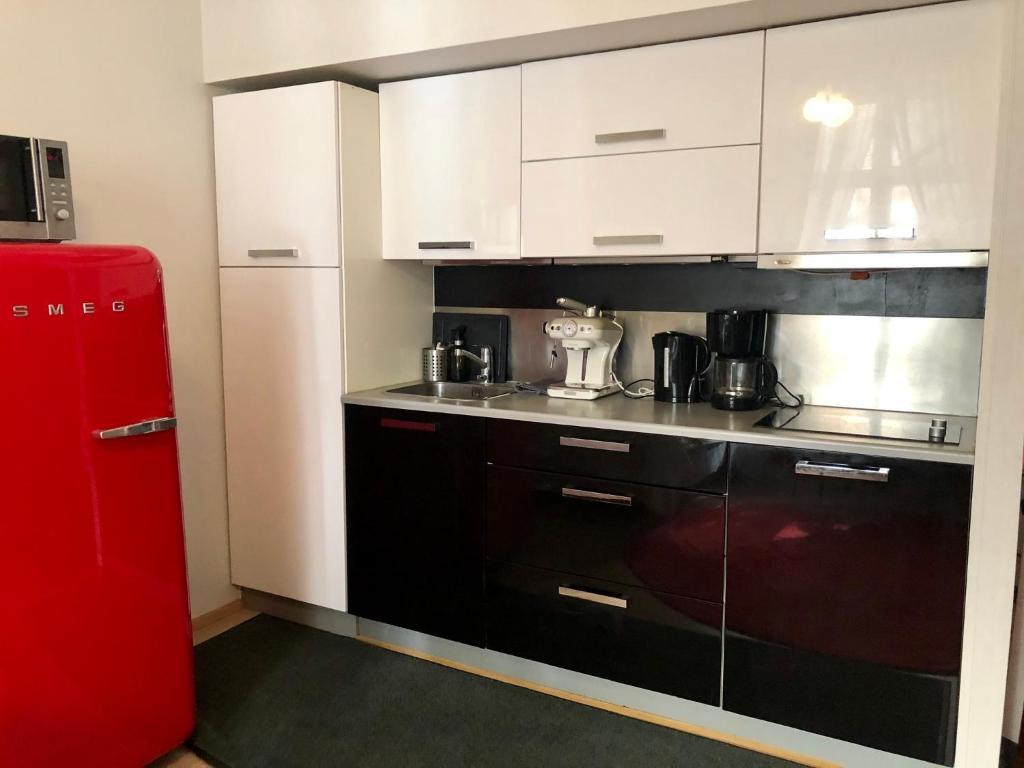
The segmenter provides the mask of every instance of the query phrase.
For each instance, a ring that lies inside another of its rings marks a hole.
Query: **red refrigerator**
[[[0,527],[3,617],[0,629],[0,768],[90,766],[138,768],[185,740],[194,724],[192,654],[173,407],[160,265],[152,253],[139,247],[0,243]]]

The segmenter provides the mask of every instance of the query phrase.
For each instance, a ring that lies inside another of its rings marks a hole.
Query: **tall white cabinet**
[[[971,0],[772,29],[766,35],[759,252],[770,254],[869,251],[988,250],[991,229],[1002,52],[1003,5],[997,0]]]
[[[431,270],[421,265],[388,263],[381,259],[378,102],[376,94],[344,84],[329,82],[216,97],[214,114],[232,581],[237,585],[337,610],[346,610],[343,425],[340,396],[345,392],[419,377],[419,349],[429,343],[432,302]]]

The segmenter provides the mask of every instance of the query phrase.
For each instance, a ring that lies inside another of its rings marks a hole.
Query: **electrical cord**
[[[788,387],[780,381],[776,380],[774,394],[768,399],[768,403],[785,408],[801,408],[804,404],[804,397],[793,393]],[[792,404],[786,402],[779,394],[778,389],[780,388],[793,400]]]
[[[615,381],[619,384],[624,396],[630,399],[642,399],[654,396],[655,392],[654,388],[642,386],[632,392],[630,388],[639,383],[647,381],[654,382],[654,379],[646,378],[638,379],[624,385],[620,383],[616,376]]]
[[[617,344],[613,354],[611,369],[611,376],[614,384],[618,387],[625,397],[632,399],[643,399],[648,397],[652,397],[655,393],[654,389],[649,387],[642,387],[632,392],[629,388],[644,381],[654,381],[654,379],[644,378],[625,384],[620,380],[614,369],[615,362],[621,341]],[[623,326],[618,322],[614,315],[605,315],[622,332],[623,338],[625,334]]]

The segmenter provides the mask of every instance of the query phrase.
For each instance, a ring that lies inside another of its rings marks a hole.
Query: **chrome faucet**
[[[483,383],[493,383],[494,377],[492,362],[492,350],[490,346],[483,344],[480,348],[480,355],[478,356],[462,347],[457,347],[453,349],[453,354],[457,357],[464,357],[474,362],[480,367],[480,371],[476,378],[477,381]]]

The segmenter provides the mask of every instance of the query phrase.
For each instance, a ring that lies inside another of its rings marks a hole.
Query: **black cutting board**
[[[453,330],[460,326],[465,326],[464,340],[467,346],[472,347],[486,345],[492,348],[494,355],[494,366],[495,370],[494,381],[503,383],[507,380],[508,372],[509,317],[504,315],[440,312],[434,312],[432,338],[434,343],[440,342],[451,342]]]

